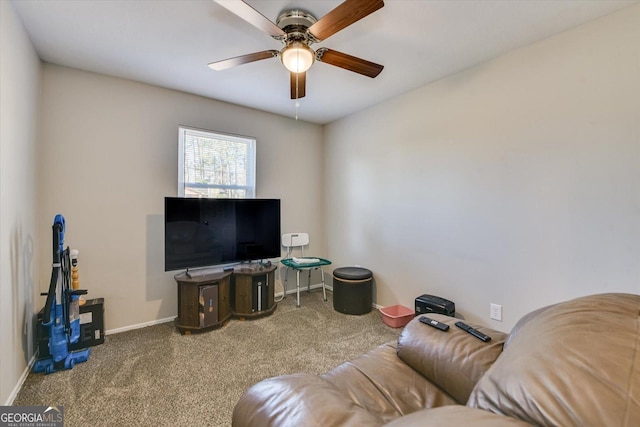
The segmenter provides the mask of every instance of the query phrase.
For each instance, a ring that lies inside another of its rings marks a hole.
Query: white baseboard
[[[172,317],[141,323],[105,331],[105,335],[115,334],[128,331],[133,330],[164,323],[171,322],[175,320],[176,316]],[[322,282],[317,284],[311,285],[311,289],[315,289],[322,288]],[[296,289],[294,286],[293,289],[287,289],[287,295],[296,293]],[[277,292],[273,297],[282,297],[283,292]],[[326,290],[333,292],[332,287],[325,284]],[[306,291],[307,287],[305,286],[301,286],[301,291]]]
[[[119,328],[109,330],[105,331],[105,335],[109,335],[142,328],[155,325],[174,321],[176,317],[164,318],[138,324],[131,325]]]
[[[22,387],[28,375],[31,371],[36,360],[36,353],[31,358],[27,366],[21,375],[18,381],[3,406],[11,406]],[[173,321],[176,317],[169,317],[171,318],[160,319],[147,322],[114,329],[105,331],[105,335],[109,335],[154,325]]]
[[[145,327],[169,322],[174,321],[176,316],[167,318],[155,320],[138,324],[131,325],[120,328],[113,329],[105,331],[105,335],[109,335],[137,329]],[[286,295],[296,294],[296,290],[295,286],[292,288],[287,290]],[[313,284],[310,288],[313,290],[314,289],[322,288],[322,283]],[[328,291],[333,292],[333,288],[330,286],[325,284],[325,289]],[[276,292],[274,296],[276,298],[283,296],[283,292]],[[307,290],[307,286],[301,286],[300,288],[301,292]]]
[[[286,293],[288,295],[292,294],[296,294],[296,289],[295,287],[292,289],[288,289]],[[322,283],[318,283],[311,286],[311,289],[317,289],[322,287]],[[377,303],[372,303],[372,307],[377,310],[384,307],[384,306],[376,304]],[[275,298],[280,298],[283,296],[283,292],[279,292],[275,293]],[[333,292],[333,288],[331,286],[325,285],[326,290],[332,292]],[[302,287],[301,285],[301,292],[306,290],[306,286]]]
[[[33,366],[36,360],[36,353],[31,358],[29,362],[12,391],[8,397],[6,403],[5,401],[4,406],[11,406],[16,398]]]
[[[105,331],[105,335],[110,335],[155,325],[174,321],[176,317],[165,318],[118,328]],[[21,389],[36,360],[36,355],[34,354],[30,360],[28,366],[26,367],[4,405],[5,406],[11,406],[17,395]],[[288,289],[286,293],[287,295],[296,294],[296,289],[294,286],[292,289]],[[322,283],[318,283],[310,286],[311,289],[315,289],[322,288]],[[325,289],[333,293],[333,288],[325,284]],[[279,292],[275,293],[275,298],[283,296],[283,292]],[[371,305],[377,309],[383,308],[375,303]],[[301,286],[301,291],[306,291],[306,286]]]

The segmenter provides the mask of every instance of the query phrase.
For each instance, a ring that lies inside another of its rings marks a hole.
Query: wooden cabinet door
[[[220,288],[218,289],[219,307],[218,305],[219,315],[218,320],[223,321],[227,319],[231,313],[230,296],[230,285],[229,276],[221,280],[218,286]]]
[[[235,305],[234,309],[235,313],[248,314],[252,313],[252,276],[248,275],[237,275],[235,278]]]
[[[269,272],[267,275],[268,288],[267,305],[266,309],[271,309],[274,305],[275,301],[274,300],[275,287],[274,276],[275,278],[274,272]]]
[[[179,284],[178,293],[178,324],[182,326],[191,327],[198,327],[200,322],[199,315],[198,299],[199,287],[191,285]]]
[[[200,318],[200,327],[206,327],[214,325],[218,322],[218,287],[216,283],[215,285],[200,286],[199,306]]]

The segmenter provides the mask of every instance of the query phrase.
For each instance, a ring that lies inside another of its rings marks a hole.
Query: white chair
[[[290,269],[296,271],[296,284],[297,294],[296,307],[300,307],[300,272],[304,270],[308,270],[308,290],[310,293],[311,270],[319,269],[321,273],[323,296],[325,303],[327,300],[324,273],[322,267],[331,264],[331,261],[322,258],[312,257],[305,257],[303,248],[309,244],[309,235],[306,233],[288,233],[282,235],[282,244],[286,249],[286,257],[280,261],[286,267],[285,274],[284,293],[286,296],[288,271]],[[299,249],[301,257],[293,257],[293,250]]]

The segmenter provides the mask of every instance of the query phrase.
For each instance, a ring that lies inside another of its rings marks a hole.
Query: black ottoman
[[[373,273],[369,270],[365,268],[355,267],[343,267],[333,270],[333,306],[336,311],[347,314],[359,315],[369,313],[372,308],[372,289]]]

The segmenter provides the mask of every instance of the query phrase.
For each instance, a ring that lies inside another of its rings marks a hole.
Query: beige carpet
[[[195,425],[230,426],[233,406],[248,387],[264,378],[294,372],[322,373],[343,362],[356,357],[380,344],[397,339],[400,330],[387,327],[382,321],[377,310],[362,316],[346,315],[333,311],[330,292],[328,302],[322,302],[322,291],[301,294],[301,308],[295,308],[295,296],[291,295],[278,304],[276,311],[270,316],[259,319],[243,321],[232,319],[223,328],[184,337],[169,323],[107,336],[104,344],[94,347],[88,361],[69,370],[48,375],[30,373],[13,405],[64,405],[65,426],[191,426]]]

